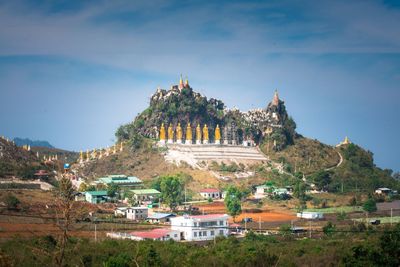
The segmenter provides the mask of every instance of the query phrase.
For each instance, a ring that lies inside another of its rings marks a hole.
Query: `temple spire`
[[[189,88],[189,85],[188,78],[186,75],[186,79],[184,85],[185,88]]]
[[[184,82],[183,84],[182,74],[181,74],[179,83],[179,87],[178,87],[181,91],[184,87]]]
[[[277,89],[276,88],[274,95],[272,103],[273,105],[278,106],[279,104],[279,98]]]

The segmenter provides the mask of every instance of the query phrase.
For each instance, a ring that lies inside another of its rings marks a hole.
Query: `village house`
[[[267,185],[260,185],[256,187],[256,191],[254,195],[254,198],[259,199],[261,199],[267,196],[268,193],[272,191],[272,187]]]
[[[171,218],[175,217],[177,215],[170,213],[155,213],[148,215],[148,216],[146,220],[151,223],[169,223]]]
[[[142,186],[142,182],[143,181],[138,178],[133,176],[119,175],[108,175],[110,176],[99,178],[97,179],[96,183],[99,184],[104,184],[108,186],[113,183],[114,184],[118,185],[119,187],[134,188],[138,188]]]
[[[85,198],[87,202],[94,204],[102,203],[106,202],[108,198],[107,193],[107,191],[86,191],[85,194]]]
[[[194,215],[196,216],[187,215],[171,218],[171,229],[175,230],[180,232],[180,239],[183,240],[192,241],[211,240],[218,236],[229,236],[228,220],[229,216],[226,214],[210,214],[208,215]]]
[[[161,194],[158,190],[154,189],[136,189],[130,191],[133,193],[133,197],[136,203],[140,204],[145,203],[152,203],[157,199],[159,198]]]
[[[148,208],[146,207],[130,207],[126,209],[126,218],[132,220],[138,221],[141,220],[145,220],[148,216]]]
[[[164,228],[161,228],[157,229],[153,229],[149,231],[138,231],[127,233],[118,233],[120,232],[107,233],[107,237],[113,238],[116,239],[127,239],[139,241],[146,240],[154,240],[163,241],[172,240],[179,241],[179,233],[180,232],[169,229]]]
[[[387,188],[379,188],[375,190],[375,193],[379,195],[387,195],[391,193],[392,191],[391,189]]]
[[[276,196],[279,195],[279,196],[284,195],[290,195],[290,193],[288,189],[284,188],[275,188],[277,189],[273,189],[272,194]]]
[[[200,191],[200,195],[204,198],[209,199],[209,198],[214,199],[220,199],[221,197],[221,191],[219,189],[213,188],[205,188],[207,189],[203,189]]]
[[[323,213],[319,212],[310,212],[302,211],[304,212],[297,213],[297,217],[299,218],[308,219],[323,219]]]
[[[114,211],[114,216],[117,217],[126,217],[126,214],[128,207],[117,207]]]
[[[162,241],[171,240],[179,241],[179,232],[171,229],[159,228],[161,229],[154,229],[150,231],[140,231],[132,232],[130,233],[132,237],[133,238],[130,239],[139,241],[144,240],[157,240]]]

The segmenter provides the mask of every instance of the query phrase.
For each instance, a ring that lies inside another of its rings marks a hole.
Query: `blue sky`
[[[333,145],[348,135],[351,140],[373,152],[378,166],[400,171],[399,148],[400,80],[400,6],[398,1],[331,1],[327,0],[293,1],[121,1],[0,1],[0,135],[47,140],[57,147],[74,150],[89,149],[110,145],[113,141],[115,129],[120,125],[129,121],[148,105],[149,97],[158,87],[167,88],[178,80],[180,74],[188,75],[192,87],[205,95],[223,100],[228,107],[238,107],[243,110],[266,106],[277,87],[289,111],[297,123],[299,133]]]

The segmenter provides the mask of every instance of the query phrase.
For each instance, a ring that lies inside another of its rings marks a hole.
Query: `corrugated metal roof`
[[[99,182],[107,184],[113,183],[118,184],[126,184],[133,183],[131,184],[143,183],[141,182],[143,181],[138,178],[133,176],[119,175],[110,175],[106,177],[102,177],[98,179]]]
[[[158,190],[154,189],[136,189],[134,190],[130,190],[135,194],[161,194]]]
[[[161,219],[169,217],[171,217],[175,216],[174,214],[166,213],[154,213],[150,215],[149,215],[147,219]]]
[[[154,229],[150,231],[141,231],[131,232],[130,234],[137,237],[144,238],[155,239],[164,237],[168,235],[171,231],[170,229],[166,229],[161,228],[157,229]]]
[[[84,192],[87,193],[93,196],[105,196],[107,195],[107,191],[88,191]]]

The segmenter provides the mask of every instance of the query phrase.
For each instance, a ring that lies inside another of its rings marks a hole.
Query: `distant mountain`
[[[16,145],[19,146],[29,145],[32,147],[41,147],[54,148],[48,141],[36,140],[32,140],[28,138],[21,138],[17,137],[13,139]]]

